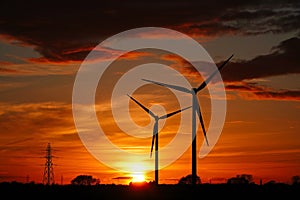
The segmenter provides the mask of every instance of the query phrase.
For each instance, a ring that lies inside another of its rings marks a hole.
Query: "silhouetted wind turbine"
[[[150,156],[151,159],[152,155],[152,154],[154,142],[155,139],[155,183],[158,184],[158,123],[160,119],[165,119],[174,115],[187,109],[193,107],[191,106],[187,107],[183,109],[178,110],[164,115],[162,116],[158,116],[156,115],[151,111],[135,99],[129,95],[127,93],[127,97],[128,96],[145,111],[150,114],[150,116],[154,118],[155,120],[154,126],[153,129],[153,134],[151,147]]]
[[[145,79],[141,79],[148,82],[149,82],[166,87],[177,90],[183,92],[188,93],[192,95],[192,184],[195,185],[196,183],[197,172],[196,159],[196,112],[198,116],[202,127],[203,132],[207,145],[209,145],[207,139],[206,132],[202,116],[200,109],[199,103],[196,94],[201,90],[205,88],[206,86],[212,79],[216,74],[216,73],[222,69],[225,65],[233,56],[232,54],[227,60],[204,81],[202,83],[199,87],[189,89],[184,87],[168,84],[158,82],[150,80]]]

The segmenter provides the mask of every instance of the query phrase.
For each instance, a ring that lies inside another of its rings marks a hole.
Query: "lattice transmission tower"
[[[52,151],[52,149],[50,143],[48,143],[46,150],[46,157],[45,155],[46,160],[45,165],[43,177],[43,184],[49,185],[54,184],[54,174],[52,158],[53,158]]]

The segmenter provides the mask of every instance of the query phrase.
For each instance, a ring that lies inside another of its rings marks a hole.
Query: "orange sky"
[[[297,56],[299,51],[299,29],[293,29],[280,32],[264,32],[265,27],[258,23],[248,28],[241,23],[235,30],[217,26],[213,28],[213,18],[201,18],[196,22],[187,17],[177,23],[168,21],[160,26],[173,28],[189,35],[199,42],[205,48],[217,65],[234,53],[233,58],[220,73],[226,86],[227,108],[225,123],[218,141],[212,150],[206,157],[197,159],[197,173],[203,182],[222,182],[239,174],[252,174],[256,183],[273,180],[290,183],[292,175],[300,175],[300,129],[299,60]],[[70,38],[64,47],[65,34],[58,36],[54,30],[47,33],[47,29],[37,29],[29,35],[17,35],[13,29],[4,29],[12,16],[8,15],[2,19],[3,30],[0,34],[0,181],[42,182],[47,144],[52,143],[55,183],[69,184],[72,179],[81,174],[89,174],[100,179],[101,183],[127,184],[130,180],[125,178],[139,171],[144,172],[148,182],[154,180],[154,171],[144,171],[144,169],[154,169],[154,159],[132,160],[116,156],[112,149],[102,149],[96,146],[95,150],[104,154],[121,166],[127,166],[133,172],[127,172],[114,169],[96,159],[85,147],[81,140],[75,125],[72,110],[72,92],[76,74],[83,60],[81,54],[86,55],[98,41],[104,40],[106,35],[117,33],[115,29],[108,33],[97,30],[98,37],[84,31],[77,36],[85,39]],[[150,149],[152,132],[142,133],[147,137],[137,138],[124,132],[117,124],[112,113],[111,100],[114,87],[125,73],[139,65],[156,62],[172,67],[185,77],[193,87],[199,86],[203,79],[190,64],[178,56],[168,52],[149,50],[131,52],[114,62],[105,72],[104,78],[99,81],[95,99],[98,121],[110,141],[124,150],[130,152],[150,154]],[[152,107],[157,113],[171,112],[181,108],[171,90],[150,84],[137,89],[132,95],[148,108]],[[191,173],[191,148],[188,148],[177,160],[159,171],[160,183],[177,183],[180,178]],[[166,146],[174,137],[179,128],[181,113],[166,120],[159,133],[160,148]],[[131,101],[129,108],[132,119],[139,126],[152,126],[150,116]],[[206,89],[198,94],[206,127],[208,126],[211,115],[211,104],[208,90]],[[116,52],[112,49],[99,49],[103,58],[108,59]],[[26,29],[26,21],[21,21],[12,25],[18,30]],[[198,123],[198,152],[203,140],[203,134]],[[74,33],[72,26],[61,32],[67,34]],[[185,134],[190,134],[189,124],[184,124]],[[34,28],[37,22],[28,16],[28,20]],[[240,20],[228,18],[228,23]],[[196,24],[204,27],[196,31]],[[125,28],[133,28],[129,22]],[[147,25],[160,25],[149,22]],[[67,17],[60,12],[60,17]],[[216,23],[220,22],[216,16]],[[258,31],[253,34],[248,32]],[[133,18],[128,18],[134,22]],[[141,21],[136,19],[136,23]]]

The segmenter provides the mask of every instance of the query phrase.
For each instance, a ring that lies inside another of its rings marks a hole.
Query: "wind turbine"
[[[141,80],[159,85],[173,89],[183,92],[188,93],[192,95],[192,184],[195,185],[196,183],[197,172],[196,157],[196,115],[198,115],[201,125],[206,142],[207,145],[209,145],[207,139],[206,132],[202,116],[200,109],[199,103],[196,94],[201,90],[205,88],[206,86],[212,79],[216,74],[216,73],[222,69],[225,65],[233,56],[232,54],[222,65],[218,67],[218,69],[213,72],[206,80],[202,82],[199,87],[189,89],[184,87],[168,84],[145,79]]]
[[[145,111],[152,117],[156,120],[155,121],[153,129],[153,134],[151,148],[150,154],[150,158],[152,157],[152,153],[154,144],[154,139],[155,141],[155,184],[158,185],[158,123],[160,119],[165,119],[174,115],[187,109],[191,107],[191,106],[169,113],[166,114],[161,116],[156,115],[151,111],[135,99],[129,95],[127,94],[128,98],[129,97]]]

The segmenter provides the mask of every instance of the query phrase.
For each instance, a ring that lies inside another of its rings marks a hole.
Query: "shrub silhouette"
[[[76,177],[71,181],[72,186],[73,185],[92,185],[99,184],[100,182],[100,180],[92,177],[91,175],[80,175]]]
[[[192,175],[190,174],[186,176],[181,178],[178,183],[179,184],[181,185],[186,184],[192,184]],[[196,184],[201,184],[201,180],[199,176],[196,176]]]

